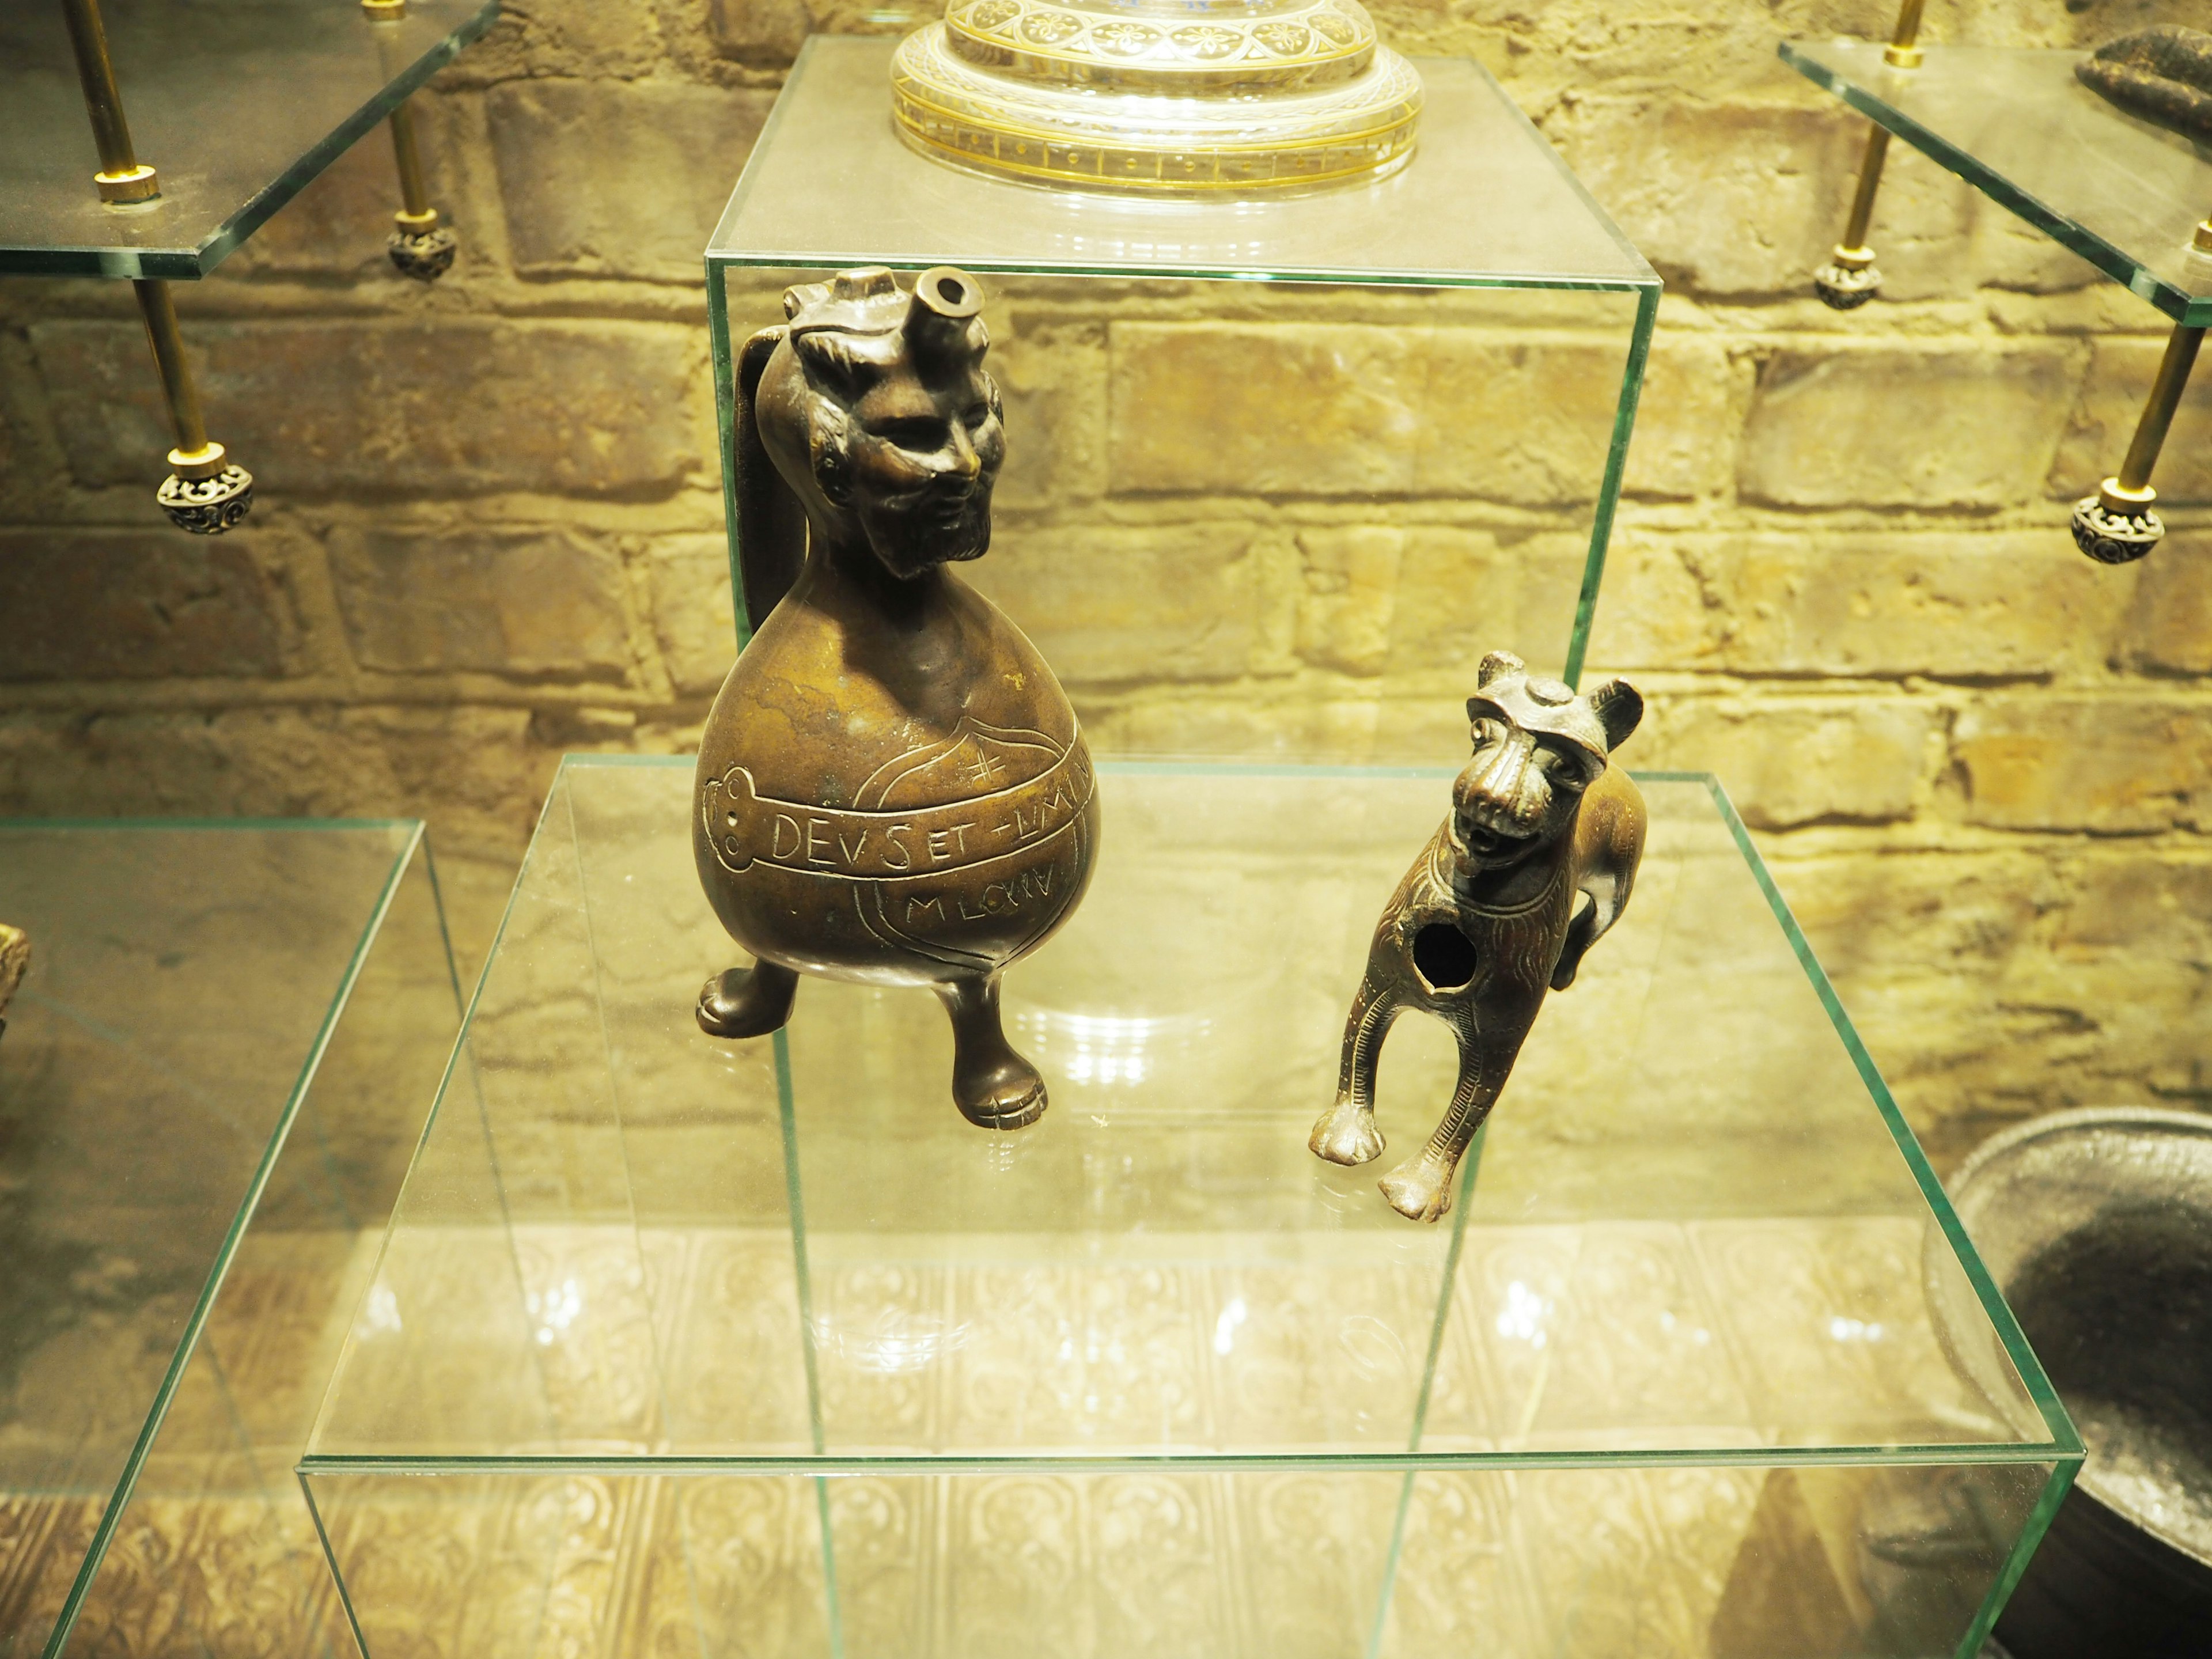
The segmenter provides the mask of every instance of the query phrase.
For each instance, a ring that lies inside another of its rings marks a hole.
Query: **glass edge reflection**
[[[1778,55],[1809,80],[1970,184],[2000,205],[2087,262],[2174,321],[2195,324],[2212,319],[2212,295],[2193,297],[2130,254],[2024,190],[1955,143],[1940,136],[1841,71],[1810,55],[1822,43],[1786,40],[1778,44]],[[1945,52],[1944,46],[1923,47],[1931,56]]]
[[[1182,1469],[1213,1474],[1286,1472],[1426,1473],[1731,1468],[1942,1467],[2021,1467],[2077,1462],[2079,1455],[2056,1443],[1919,1443],[1889,1445],[1712,1447],[1593,1450],[1267,1453],[1176,1452],[1136,1455],[866,1453],[807,1455],[560,1454],[308,1453],[295,1467],[309,1478],[580,1474],[631,1476],[813,1477],[1002,1474],[1011,1471],[1077,1474],[1108,1474]]]
[[[1706,787],[1813,988],[1977,1297],[2043,1420],[2051,1440],[2044,1450],[2080,1461],[2084,1447],[2069,1416],[1963,1227],[1925,1153],[1904,1116],[1732,804],[1717,778],[1707,777]]]
[[[357,936],[337,983],[192,1307],[185,1318],[169,1361],[58,1613],[45,1650],[49,1658],[60,1653],[73,1632],[155,1440],[163,1425],[244,1235],[247,1231],[372,948],[424,837],[424,825],[414,820],[414,831],[394,852],[378,896]]]

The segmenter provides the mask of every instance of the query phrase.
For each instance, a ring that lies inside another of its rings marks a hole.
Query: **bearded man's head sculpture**
[[[785,325],[763,331],[748,342],[738,367],[738,404],[732,462],[740,490],[740,541],[749,613],[762,617],[797,573],[799,513],[813,541],[835,555],[867,550],[891,577],[906,580],[940,563],[977,558],[989,547],[991,492],[1005,453],[1001,396],[982,364],[988,345],[978,285],[964,273],[945,266],[923,271],[908,295],[887,269],[868,266],[787,290]]]

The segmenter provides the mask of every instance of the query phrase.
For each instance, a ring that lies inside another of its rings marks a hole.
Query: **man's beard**
[[[990,539],[989,491],[982,489],[957,498],[925,496],[901,511],[882,514],[870,525],[871,540],[885,565],[897,574],[910,576],[945,563],[973,561],[988,551]]]

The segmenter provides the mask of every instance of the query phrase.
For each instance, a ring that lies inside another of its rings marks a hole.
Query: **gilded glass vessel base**
[[[906,39],[892,63],[893,107],[898,131],[909,145],[936,160],[999,176],[1164,197],[1285,191],[1366,179],[1396,170],[1411,156],[1422,102],[1421,80],[1407,61],[1376,43],[1372,22],[1353,0],[1279,0],[1272,5],[1200,8],[1054,3],[1054,0],[973,0]]]

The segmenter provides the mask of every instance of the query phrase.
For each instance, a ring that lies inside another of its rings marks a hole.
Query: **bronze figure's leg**
[[[1310,1150],[1325,1160],[1355,1166],[1379,1157],[1386,1143],[1374,1122],[1373,1109],[1376,1075],[1382,1045],[1402,1006],[1392,994],[1378,986],[1372,972],[1364,977],[1349,1016],[1343,1046],[1337,1100],[1317,1121],[1310,1140]]]
[[[701,993],[696,1009],[697,1022],[708,1035],[726,1038],[744,1038],[766,1035],[782,1027],[791,1017],[798,981],[796,971],[763,958],[750,969],[733,968],[708,981]]]
[[[1454,1097],[1445,1115],[1419,1153],[1382,1178],[1378,1185],[1393,1208],[1413,1220],[1435,1221],[1449,1211],[1456,1168],[1472,1137],[1493,1105],[1526,1031],[1526,1024],[1502,1044],[1493,1038],[1486,1047],[1470,1011],[1458,1010],[1451,1019],[1459,1046],[1460,1068]]]
[[[995,974],[957,979],[935,988],[951,1018],[955,1044],[952,1089],[956,1104],[969,1122],[984,1128],[1012,1130],[1033,1123],[1043,1114],[1048,1101],[1042,1074],[1009,1045],[1001,1030],[999,976]]]

